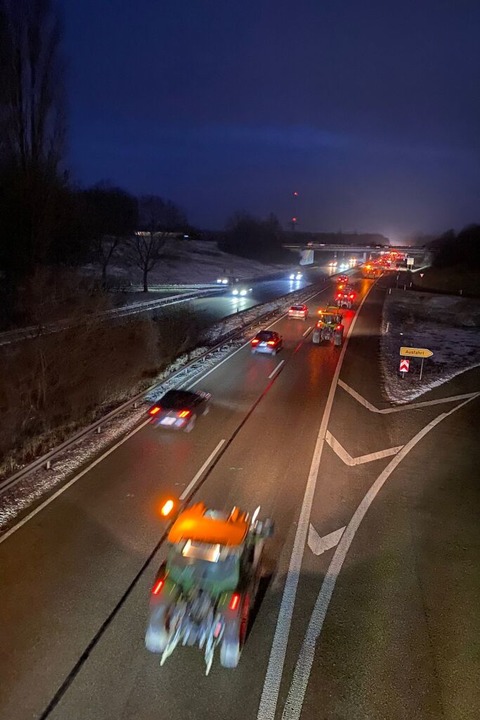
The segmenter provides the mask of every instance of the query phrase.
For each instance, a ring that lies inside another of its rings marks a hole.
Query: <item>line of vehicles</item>
[[[156,575],[150,597],[150,610],[145,639],[146,649],[159,655],[162,666],[178,645],[197,646],[204,652],[207,675],[211,668],[217,646],[220,653],[220,664],[226,668],[234,668],[238,665],[263,575],[262,557],[266,541],[273,533],[273,522],[269,519],[259,521],[259,507],[252,515],[235,507],[229,513],[208,508],[201,502],[182,509],[177,498],[169,497],[162,506],[160,513],[163,518],[173,520],[167,536],[168,552]],[[198,417],[208,414],[212,396],[207,392],[176,389],[169,391],[148,410],[151,423],[157,427],[191,432]],[[342,346],[344,329],[342,309],[351,307],[357,295],[346,276],[338,276],[333,303],[318,310],[311,338],[315,345],[327,340],[337,346]],[[262,329],[250,341],[251,353],[277,354],[283,347],[283,337],[274,330]],[[288,319],[306,321],[309,316],[307,304],[294,304],[287,313]]]

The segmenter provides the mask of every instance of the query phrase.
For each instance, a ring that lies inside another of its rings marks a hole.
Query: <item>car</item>
[[[349,280],[349,277],[346,275],[340,275],[335,278],[337,284],[348,284]]]
[[[289,308],[288,313],[288,317],[292,319],[297,319],[306,320],[308,316],[308,307],[304,304],[300,304],[298,305],[294,305]]]
[[[248,295],[248,293],[252,292],[252,288],[250,287],[251,288],[244,286],[236,286],[238,287],[234,287],[232,291],[232,295],[236,297],[244,297]]]
[[[337,265],[337,261],[330,261],[329,263],[329,267],[336,267]]]
[[[351,308],[356,297],[356,292],[352,286],[348,285],[344,287],[338,287],[336,292],[335,299],[336,303],[339,308],[343,307],[349,309]]]
[[[259,353],[263,353],[275,355],[283,346],[283,337],[276,332],[268,330],[262,330],[256,334],[256,335],[251,341],[251,354]]]
[[[229,284],[229,279],[226,277],[219,277],[216,282],[218,283],[216,284],[227,285]]]
[[[205,415],[209,412],[211,396],[208,392],[195,392],[177,389],[179,390],[170,390],[165,393],[162,398],[149,409],[150,423],[156,427],[162,427],[189,432],[193,429],[198,416]]]
[[[299,271],[290,274],[289,279],[292,280],[300,280],[303,278],[303,274]]]

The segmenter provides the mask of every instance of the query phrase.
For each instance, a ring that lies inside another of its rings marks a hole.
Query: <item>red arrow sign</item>
[[[410,361],[407,359],[406,358],[402,358],[400,362],[400,372],[408,372],[409,370]]]

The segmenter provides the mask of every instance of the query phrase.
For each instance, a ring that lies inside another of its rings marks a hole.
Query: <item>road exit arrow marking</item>
[[[406,347],[402,346],[400,349],[400,356],[407,357],[427,358],[433,356],[434,353],[430,350],[425,348],[418,348]]]
[[[399,446],[386,449],[353,458],[333,436],[327,430],[326,437],[326,441],[341,460],[348,466],[353,466],[370,462],[397,454],[402,448],[404,446]]]
[[[311,523],[310,522],[308,536],[308,545],[311,551],[317,556],[338,545],[345,529],[345,526],[327,535],[320,537],[319,535]]]

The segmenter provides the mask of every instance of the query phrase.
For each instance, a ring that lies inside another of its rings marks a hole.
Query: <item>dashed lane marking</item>
[[[325,408],[316,441],[302,504],[289,565],[278,616],[257,716],[257,720],[274,720],[275,716],[284,664],[304,551],[307,539],[310,517],[320,465],[325,438],[339,376],[349,341],[361,309],[371,289],[371,287],[364,296],[352,321],[345,339],[331,383]]]

